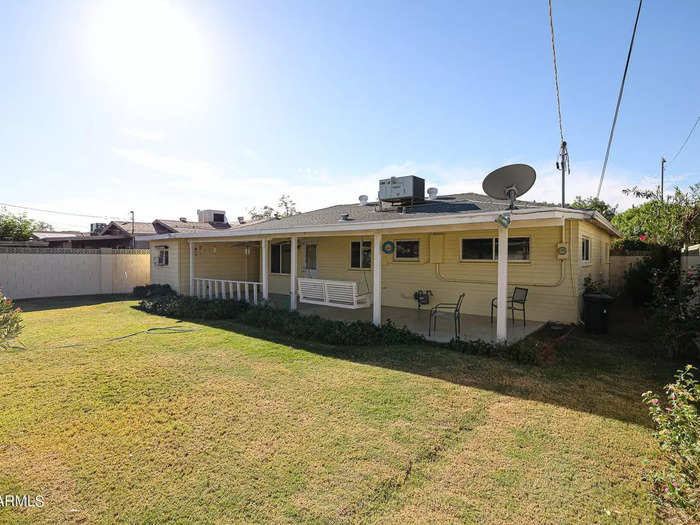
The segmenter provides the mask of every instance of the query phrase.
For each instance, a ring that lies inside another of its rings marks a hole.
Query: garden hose
[[[166,335],[171,334],[188,333],[198,330],[198,328],[188,328],[176,326],[153,327],[124,335],[81,343],[45,347],[36,349],[34,350],[64,349],[89,346],[102,343],[117,341],[133,337],[142,334],[156,335],[161,334]],[[23,345],[21,346],[10,346],[9,349],[30,350]]]

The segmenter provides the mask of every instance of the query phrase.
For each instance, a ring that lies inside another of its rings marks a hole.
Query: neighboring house
[[[128,221],[113,221],[108,224],[93,224],[90,232],[34,232],[33,238],[47,242],[49,248],[86,249],[97,249],[101,248],[124,249],[134,248],[139,249],[149,249],[149,241],[141,238],[158,233],[153,224],[146,222],[133,222],[133,235],[132,234],[132,223]]]
[[[298,304],[300,278],[303,285],[317,288],[302,290],[302,303],[315,294],[324,305],[323,294],[330,293],[321,281],[330,280],[354,283],[350,288],[339,287],[340,293],[349,293],[346,303],[334,306],[370,306],[376,324],[382,319],[382,306],[416,310],[415,291],[431,290],[430,304],[454,302],[462,291],[466,294],[461,313],[489,316],[498,281],[498,227],[495,220],[508,209],[506,202],[473,193],[414,198],[414,204],[395,205],[363,202],[329,207],[288,217],[232,226],[226,229],[166,232],[150,237],[152,255],[151,282],[169,284],[180,293],[212,297],[236,295],[241,287],[256,298],[286,295],[293,310]],[[515,285],[528,289],[527,318],[534,321],[578,322],[585,276],[606,283],[609,277],[609,248],[611,240],[620,236],[611,223],[596,211],[517,201],[508,232],[509,260],[507,266],[508,296]],[[370,301],[355,302],[359,294],[368,294]]]

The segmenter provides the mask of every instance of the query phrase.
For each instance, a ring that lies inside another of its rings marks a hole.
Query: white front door
[[[318,278],[318,248],[316,243],[306,243],[304,246],[304,255],[303,276],[309,278]]]

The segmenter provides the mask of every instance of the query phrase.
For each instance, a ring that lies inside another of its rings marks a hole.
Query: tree
[[[615,216],[612,222],[621,232],[626,237],[636,237],[646,236],[651,240],[662,245],[680,249],[700,239],[700,184],[693,184],[686,193],[676,187],[673,195],[665,197],[661,195],[660,190],[645,190],[635,187],[623,190],[625,194],[648,200],[640,206],[633,207]]]
[[[259,209],[255,207],[248,209],[248,212],[252,220],[268,219],[274,217],[287,217],[298,214],[295,203],[288,195],[282,194],[278,201],[276,207],[266,205]]]
[[[576,200],[571,205],[571,207],[576,208],[591,209],[599,212],[609,221],[613,219],[617,213],[617,204],[613,207],[597,197],[591,197],[583,198],[580,196],[576,196]]]
[[[15,214],[8,212],[4,207],[0,211],[0,240],[25,241],[30,239],[34,231],[44,230],[53,231],[53,227],[49,224],[41,221],[35,221],[27,217],[26,214]]]

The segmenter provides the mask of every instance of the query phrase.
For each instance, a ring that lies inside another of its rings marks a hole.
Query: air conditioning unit
[[[91,223],[90,226],[90,234],[93,235],[97,235],[99,234],[106,228],[107,224],[105,223]]]
[[[204,210],[197,210],[198,218],[199,222],[219,223],[223,224],[227,223],[226,215],[225,211],[221,210],[206,209]]]
[[[411,175],[410,176],[394,177],[387,179],[383,179],[379,181],[379,200],[387,202],[422,202],[425,198],[425,179]]]

